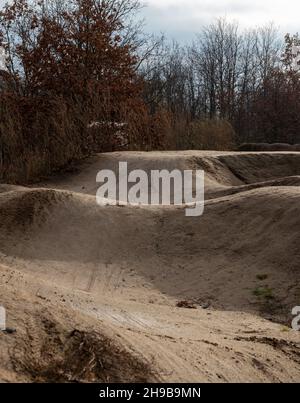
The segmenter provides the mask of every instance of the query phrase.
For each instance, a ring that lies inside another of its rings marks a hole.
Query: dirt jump
[[[98,155],[87,160],[71,172],[27,188],[0,184],[0,305],[6,308],[8,332],[0,332],[0,381],[124,382],[300,382],[300,333],[291,329],[292,309],[300,304],[300,152],[194,152],[117,153]],[[97,191],[96,174],[102,169],[117,170],[119,161],[127,161],[130,169],[142,169],[148,172],[153,169],[201,169],[205,171],[205,211],[202,217],[186,217],[182,208],[177,206],[161,207],[99,206],[94,199]]]

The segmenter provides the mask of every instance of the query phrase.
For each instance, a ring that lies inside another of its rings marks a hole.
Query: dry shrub
[[[233,150],[235,142],[235,132],[231,124],[225,120],[200,120],[190,121],[183,116],[176,116],[162,108],[151,115],[146,109],[140,110],[138,113],[134,110],[126,114],[126,118],[129,123],[130,144],[130,148],[134,150],[144,150],[148,151],[155,150],[193,150],[197,149],[204,150]]]
[[[124,119],[128,124],[129,149],[134,150],[152,151],[153,150],[165,150],[169,148],[170,140],[172,137],[172,121],[170,113],[163,109],[158,109],[154,114],[150,114],[145,105],[141,103],[139,108],[127,108],[123,111]]]
[[[164,140],[163,143],[165,149],[184,150],[193,150],[197,149],[202,150],[230,150],[234,148],[235,133],[231,124],[225,120],[198,120],[190,121],[183,116],[179,117],[172,117],[168,114],[168,125],[163,126],[164,131],[160,130],[159,133]]]
[[[230,123],[225,120],[205,120],[201,121],[195,121],[190,124],[189,129],[189,136],[190,144],[192,149],[215,150],[229,150],[233,148],[234,144],[234,139],[235,135],[234,130]]]
[[[73,160],[84,156],[93,151],[90,147],[86,130],[86,125],[82,113],[78,113],[76,106],[70,106],[60,98],[44,98],[40,97],[29,101],[24,98],[14,99],[2,96],[0,100],[1,107],[0,112],[1,121],[0,126],[0,180],[11,183],[26,183],[51,173],[65,166]]]
[[[154,115],[150,116],[150,121],[149,128],[150,126],[149,134],[149,138],[151,142],[151,149],[158,150],[165,150],[170,148],[170,140],[172,139],[173,133],[172,122],[172,118],[171,114],[164,109],[159,109]]]
[[[171,149],[178,150],[176,149],[181,150],[192,149],[190,137],[189,125],[190,125],[189,121],[183,116],[174,116],[173,114],[172,119],[172,136],[169,140],[169,148]]]
[[[80,101],[72,100],[72,104],[61,97],[41,96],[29,99],[23,98],[14,98],[3,94],[0,98],[0,181],[9,183],[22,184],[38,180],[68,166],[72,162],[96,152],[108,152],[128,149],[145,151],[179,149],[229,150],[233,148],[234,138],[234,132],[231,125],[227,121],[219,120],[199,120],[190,122],[183,118],[174,117],[171,113],[162,108],[151,114],[143,103],[138,101],[133,105],[129,104],[123,107],[117,122],[112,122],[110,117],[109,110],[105,108],[105,103],[94,104],[93,109],[81,106]],[[90,127],[92,121],[91,116],[96,116],[95,125]],[[119,124],[124,124],[120,130],[116,128]]]
[[[150,363],[139,356],[126,349],[113,338],[92,329],[79,330],[75,328],[71,330],[69,325],[57,322],[56,318],[46,313],[46,318],[41,311],[41,318],[33,318],[36,328],[27,328],[26,336],[11,350],[11,360],[14,370],[19,374],[32,382],[40,383],[143,383],[155,381],[157,377]],[[37,341],[32,344],[32,340]]]
[[[30,98],[20,97],[14,97],[2,94],[0,101],[0,181],[15,184],[25,184],[39,179],[67,167],[73,162],[97,152],[117,151],[119,146],[115,139],[117,130],[111,120],[111,115],[106,103],[94,100],[93,107],[84,104],[78,99],[67,100],[61,97],[48,95]],[[96,123],[94,127],[90,127],[92,122]]]
[[[14,177],[17,170],[22,170],[20,158],[20,154],[22,153],[23,143],[20,133],[22,132],[22,119],[16,102],[9,98],[0,97],[0,180],[9,176]]]

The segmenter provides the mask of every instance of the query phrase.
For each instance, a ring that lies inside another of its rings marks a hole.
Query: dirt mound
[[[58,203],[61,203],[68,198],[69,194],[62,192],[58,192],[54,190],[49,190],[37,189],[31,192],[29,189],[12,187],[12,189],[8,188],[2,188],[2,192],[0,192],[0,214],[1,218],[0,227],[25,231],[32,225],[39,225],[43,223],[51,212],[51,208]]]
[[[236,193],[236,189],[241,186],[258,184],[261,188],[261,183],[293,176],[300,176],[300,153],[248,153],[220,152],[184,151],[182,152],[169,152],[135,153],[128,152],[107,154],[92,158],[82,166],[79,172],[61,178],[55,178],[48,183],[41,184],[41,186],[73,191],[84,194],[95,196],[98,186],[96,182],[96,176],[99,171],[105,169],[113,170],[118,178],[118,163],[124,161],[128,163],[128,172],[137,169],[142,169],[149,175],[152,170],[166,169],[170,171],[177,169],[181,170],[200,169],[205,171],[206,199],[218,197],[218,191],[228,190],[228,194]]]
[[[13,191],[17,191],[26,190],[26,188],[19,186],[3,184],[0,184],[0,194],[3,193],[11,192]]]
[[[300,154],[295,153],[293,154],[282,154],[273,153],[269,154],[254,154],[230,155],[220,156],[219,160],[224,163],[231,172],[245,184],[251,184],[281,178],[292,176],[300,176]]]
[[[1,303],[7,310],[7,324],[14,332],[0,332],[0,382],[68,382],[77,383],[94,382],[98,383],[141,382],[153,381],[157,379],[150,364],[121,344],[113,332],[103,331],[103,326],[97,321],[80,313],[58,301],[56,293],[52,293],[53,300],[41,296],[40,291],[34,293],[34,288],[41,290],[43,285],[35,279],[0,266]]]
[[[250,190],[271,187],[283,187],[300,186],[300,176],[288,176],[283,178],[266,181],[256,183],[247,185],[235,186],[231,187],[227,187],[224,189],[219,189],[214,191],[210,191],[206,198],[207,199],[214,199],[222,197],[236,194],[246,192]]]
[[[287,151],[290,152],[299,152],[300,150],[300,144],[290,145],[292,144],[280,143],[276,143],[272,144],[266,143],[245,143],[247,144],[242,144],[238,149],[238,151],[255,152],[270,152],[279,151],[283,152]]]
[[[101,208],[97,206],[93,197],[68,193],[67,201],[57,190],[55,200],[63,199],[51,208],[51,214],[35,219],[40,225],[30,227],[30,232],[13,232],[11,227],[4,227],[2,217],[1,252],[6,256],[1,260],[6,264],[13,259],[14,266],[51,280],[56,285],[60,284],[72,290],[80,290],[97,295],[107,295],[113,292],[119,297],[129,300],[137,295],[144,300],[143,294],[145,287],[169,297],[183,300],[198,299],[216,308],[254,312],[281,322],[288,323],[292,307],[298,305],[299,289],[299,263],[300,192],[298,187],[275,187],[250,190],[207,202],[204,215],[196,219],[187,219],[182,208]],[[261,287],[271,291],[261,297],[255,291]],[[33,189],[27,196],[32,192],[34,198],[44,193]],[[267,276],[264,282],[258,279],[263,275]],[[11,207],[16,204],[11,199]],[[11,217],[10,223],[17,221]],[[19,208],[14,214],[19,215]],[[12,207],[10,213],[13,218]]]
[[[254,381],[261,382],[300,381],[300,372],[298,335],[290,330],[293,306],[299,306],[300,290],[299,254],[300,198],[299,179],[300,155],[295,153],[280,153],[260,154],[184,152],[180,153],[138,153],[110,154],[94,159],[77,173],[50,183],[48,189],[1,188],[0,193],[0,264],[5,266],[0,273],[1,304],[8,308],[9,326],[18,329],[15,335],[0,334],[0,380],[66,381],[145,380],[153,379],[152,363],[160,378],[167,381]],[[208,199],[203,217],[187,218],[183,208],[125,207],[98,207],[94,197],[97,187],[95,177],[99,169],[117,169],[118,163],[128,158],[130,169],[141,168],[149,171],[153,168],[182,169],[201,168],[205,170]],[[108,360],[121,357],[120,371]],[[80,360],[74,356],[78,346],[82,346]]]

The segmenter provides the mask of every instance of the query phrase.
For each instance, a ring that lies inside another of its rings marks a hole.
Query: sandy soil
[[[0,304],[7,309],[8,326],[17,332],[0,334],[0,380],[4,382],[15,381],[138,381],[142,380],[212,382],[300,382],[300,334],[291,330],[292,308],[300,305],[300,153],[265,153],[170,152],[166,153],[119,153],[99,155],[88,160],[72,172],[29,188],[0,185]],[[206,203],[204,216],[196,218],[186,218],[182,208],[126,207],[98,207],[95,201],[96,186],[95,177],[100,169],[117,169],[118,161],[129,161],[129,169],[204,169],[206,174]],[[80,358],[74,359],[79,348]]]

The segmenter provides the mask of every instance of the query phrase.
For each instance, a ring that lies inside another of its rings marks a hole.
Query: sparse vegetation
[[[267,286],[265,287],[259,287],[254,290],[253,293],[257,298],[262,299],[267,301],[274,300],[273,290]]]
[[[40,352],[32,352],[31,356],[25,356],[24,361],[15,362],[16,367],[31,378],[34,383],[84,383],[88,382],[107,383],[132,382],[146,382],[155,378],[149,365],[143,362],[118,346],[113,341],[106,337],[95,332],[87,332],[75,330],[70,333],[65,335],[60,335],[61,338],[65,337],[64,343],[58,338],[51,340],[51,332],[49,335],[48,345],[43,345]]]
[[[269,274],[260,274],[255,277],[260,281],[264,281],[267,280],[269,276],[267,275]]]

